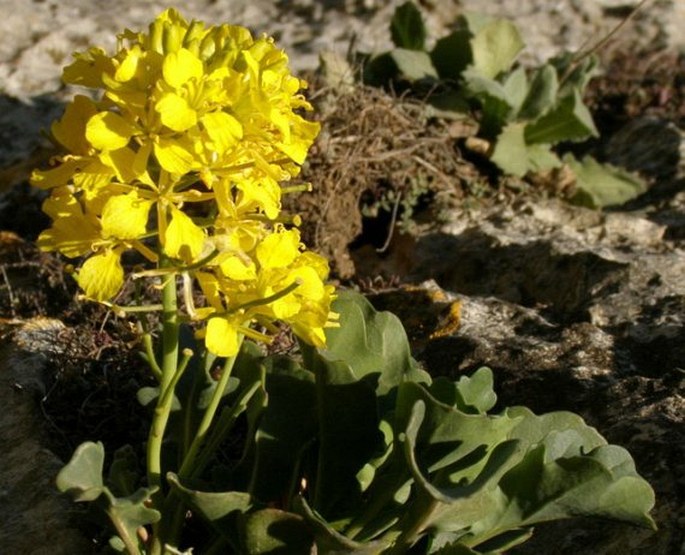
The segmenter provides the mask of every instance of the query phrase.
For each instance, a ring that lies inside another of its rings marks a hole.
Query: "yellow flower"
[[[274,231],[262,230],[262,236],[253,250],[235,252],[227,257],[220,257],[195,275],[210,306],[198,312],[201,318],[208,318],[205,340],[206,349],[220,356],[226,356],[226,347],[221,347],[221,334],[227,334],[226,345],[233,345],[238,334],[265,341],[269,340],[268,336],[254,332],[249,325],[257,323],[269,329],[275,321],[282,321],[291,325],[296,334],[305,341],[318,346],[325,345],[324,329],[335,325],[335,315],[330,312],[330,305],[334,297],[334,287],[325,284],[328,274],[327,260],[312,252],[302,251],[299,233],[296,229],[287,230],[280,227]]]
[[[38,245],[43,250],[58,250],[66,256],[71,258],[81,256],[91,252],[92,245],[99,240],[101,236],[99,223],[96,217],[85,213],[80,203],[63,187],[55,191],[43,204],[43,209],[53,220],[53,227],[41,233],[38,239]]]
[[[246,28],[231,25],[207,26],[198,21],[189,22],[171,8],[158,16],[145,32],[126,31],[119,36],[117,49],[112,56],[97,47],[76,55],[63,74],[64,82],[97,89],[97,99],[77,95],[51,129],[54,141],[65,151],[54,159],[55,166],[32,174],[32,183],[51,192],[43,207],[53,220],[53,226],[41,234],[39,243],[42,249],[59,251],[66,256],[86,258],[77,273],[77,281],[89,298],[105,302],[116,296],[124,282],[123,253],[133,248],[158,266],[151,273],[183,273],[192,287],[192,277],[204,293],[207,306],[187,307],[191,317],[207,322],[203,332],[207,349],[220,356],[236,355],[241,335],[268,342],[269,336],[252,328],[258,324],[268,331],[279,320],[289,323],[301,338],[319,346],[324,342],[323,328],[335,324],[329,307],[335,292],[326,282],[329,267],[323,258],[304,250],[298,230],[277,223],[291,220],[281,215],[281,183],[296,177],[319,130],[319,124],[305,120],[301,113],[312,109],[301,93],[307,84],[289,74],[287,55],[266,36],[254,38]],[[192,295],[186,295],[187,304],[192,305]]]

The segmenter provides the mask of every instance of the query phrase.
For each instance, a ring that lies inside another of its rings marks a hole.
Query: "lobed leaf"
[[[571,169],[575,175],[577,193],[573,199],[575,203],[595,208],[619,205],[635,198],[646,191],[647,187],[645,182],[637,175],[608,164],[601,164],[593,158],[588,156],[579,161],[570,155],[564,156],[564,161]]]
[[[554,144],[564,141],[577,141],[586,139],[591,136],[599,136],[588,108],[585,106],[578,90],[574,90],[573,93],[561,99],[555,107],[535,121],[527,125],[525,131],[525,139],[527,144]]]
[[[546,64],[535,70],[531,78],[528,93],[519,111],[518,117],[522,120],[532,120],[536,119],[551,109],[554,105],[556,101],[559,88],[556,68],[549,64]]]

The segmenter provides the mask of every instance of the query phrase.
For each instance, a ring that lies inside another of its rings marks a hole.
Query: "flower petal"
[[[115,150],[123,147],[127,145],[131,137],[135,133],[136,128],[121,116],[113,112],[101,112],[91,117],[86,126],[86,138],[94,148],[101,150]]]
[[[164,80],[174,88],[178,88],[192,78],[199,79],[203,73],[203,62],[188,50],[184,48],[180,48],[175,52],[168,54],[164,60],[162,69]]]
[[[279,268],[287,266],[294,261],[296,257],[300,254],[299,247],[299,232],[296,230],[288,230],[272,234],[264,238],[261,243],[257,246],[256,252],[257,258],[262,268]]]
[[[182,132],[194,126],[197,122],[197,114],[189,105],[186,99],[174,93],[167,93],[159,100],[155,106],[156,111],[159,112],[162,123],[167,127],[175,131]]]
[[[205,340],[205,344],[208,351],[218,356],[228,357],[237,355],[239,349],[238,338],[238,328],[225,318],[219,317],[214,317],[209,319],[206,330]]]
[[[214,149],[220,153],[224,152],[242,138],[243,132],[242,126],[238,120],[226,112],[219,111],[206,114],[200,119],[214,145]]]
[[[167,227],[164,239],[164,251],[169,257],[181,259],[187,262],[192,262],[202,253],[205,237],[204,231],[193,222],[191,218],[178,209],[172,209],[173,213],[171,221]]]
[[[140,198],[136,191],[127,194],[114,196],[109,199],[104,206],[102,214],[102,233],[105,238],[112,237],[120,239],[136,239],[145,234],[148,219],[148,215],[152,201]]]
[[[120,254],[112,250],[108,250],[103,253],[92,256],[85,262],[78,273],[77,281],[87,297],[101,302],[111,299],[119,292],[124,281],[124,273],[120,261]]]
[[[220,263],[220,267],[223,274],[227,277],[233,280],[240,281],[256,279],[257,277],[256,268],[254,264],[251,260],[244,260],[238,256],[232,256]]]
[[[300,283],[294,293],[298,296],[302,296],[314,301],[322,299],[325,293],[325,288],[323,283],[316,270],[310,267],[300,267],[292,270],[288,275],[287,281]]]
[[[88,97],[81,95],[77,95],[67,106],[64,115],[60,120],[53,123],[51,127],[52,134],[58,142],[65,146],[72,154],[87,154],[90,147],[85,135],[86,125],[89,119],[98,112],[93,101]]]
[[[138,69],[138,66],[142,56],[142,52],[139,45],[135,45],[130,50],[126,51],[125,56],[121,62],[114,75],[115,80],[123,83],[132,79],[135,75]]]
[[[173,174],[181,175],[190,171],[193,165],[194,160],[193,155],[177,141],[160,138],[154,145],[154,153],[161,167],[165,170]]]
[[[43,211],[53,219],[52,227],[42,232],[38,239],[38,245],[41,250],[48,251],[57,250],[66,256],[72,258],[89,253],[94,242],[100,239],[100,235],[96,218],[85,215],[79,202],[70,194],[54,194],[43,203]]]

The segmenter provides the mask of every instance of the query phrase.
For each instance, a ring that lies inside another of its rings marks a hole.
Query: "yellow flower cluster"
[[[207,298],[207,307],[187,307],[193,317],[207,320],[205,338],[208,350],[223,357],[235,354],[238,334],[256,335],[249,326],[257,321],[268,328],[274,320],[287,321],[302,338],[319,346],[324,342],[323,327],[330,325],[333,288],[324,284],[329,272],[326,260],[303,249],[297,229],[281,225],[281,183],[297,175],[320,126],[303,118],[299,113],[312,108],[299,92],[307,84],[289,74],[287,56],[267,37],[254,39],[246,28],[227,25],[208,27],[197,21],[188,22],[172,8],[157,17],[146,33],[125,32],[119,36],[117,52],[111,57],[98,47],[75,55],[75,61],[64,70],[64,82],[102,91],[97,100],[78,94],[51,128],[53,138],[66,151],[52,168],[32,174],[32,184],[51,191],[43,209],[53,220],[53,226],[40,235],[39,244],[44,250],[56,250],[68,257],[87,257],[76,276],[87,297],[104,302],[118,295],[125,278],[120,256],[133,248],[162,271],[182,272],[196,280]]]

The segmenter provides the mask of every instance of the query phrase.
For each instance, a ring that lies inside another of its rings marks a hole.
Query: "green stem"
[[[163,307],[162,318],[162,337],[163,349],[162,368],[163,372],[162,387],[163,391],[171,381],[175,373],[178,362],[179,338],[179,328],[177,298],[176,279],[176,273],[169,275],[164,285],[162,303]]]
[[[245,411],[250,400],[259,388],[262,383],[256,381],[253,386],[246,390],[232,407],[224,409],[221,414],[214,429],[208,439],[205,445],[196,458],[190,477],[198,477],[205,468],[218,448],[228,435],[238,417]]]
[[[161,382],[163,372],[157,361],[152,342],[152,337],[149,332],[145,332],[142,336],[143,345],[145,350],[143,357],[149,366],[154,376],[158,382]]]
[[[206,409],[201,422],[190,447],[185,457],[178,474],[182,478],[188,476],[192,469],[195,459],[212,423],[220,402],[228,385],[229,380],[237,355],[232,357],[227,358],[220,378],[213,393],[212,399]],[[239,336],[238,341],[238,350],[244,337]]]
[[[182,372],[178,372],[179,330],[176,283],[176,274],[171,274],[164,285],[162,297],[162,345],[163,351],[161,371],[160,392],[155,409],[148,439],[147,450],[147,474],[149,487],[157,487],[158,491],[152,496],[152,507],[161,511],[164,496],[162,489],[162,467],[161,454],[164,435],[171,410],[173,399],[174,387],[180,378]],[[163,553],[164,538],[160,537],[160,522],[153,524],[153,532],[151,550],[152,555],[159,555]],[[183,369],[190,357],[184,357]]]
[[[178,478],[184,478],[192,473],[197,455],[203,442],[209,431],[220,402],[227,387],[231,373],[237,357],[237,355],[226,359],[220,379],[216,386],[209,404],[206,409],[201,422],[189,449],[185,455],[184,460],[178,473]],[[185,510],[184,505],[178,498],[174,491],[170,491],[163,503],[162,518],[164,537],[173,542],[177,542],[180,537]],[[239,351],[244,336],[238,336],[238,349]]]

